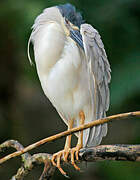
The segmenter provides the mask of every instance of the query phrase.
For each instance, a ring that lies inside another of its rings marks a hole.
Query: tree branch
[[[94,162],[103,160],[126,161],[140,161],[140,145],[100,145],[100,146],[88,148],[84,148],[80,150],[79,155],[79,162],[85,161],[88,162]],[[31,156],[29,153],[26,153],[21,156],[22,158],[23,164],[18,170],[16,174],[10,179],[13,180],[23,180],[23,179],[34,167],[36,165],[43,163],[44,165],[44,170],[39,180],[50,180],[53,175],[55,171],[55,167],[53,166],[52,166],[51,162],[52,154],[42,153],[35,154]],[[12,147],[18,150],[20,149],[20,150],[24,148],[18,141],[10,140],[5,142],[4,142],[0,150],[2,151],[6,149],[7,148]],[[65,163],[62,158],[61,160],[61,163]],[[70,156],[69,158],[69,164],[70,162]]]
[[[24,153],[26,154],[21,155],[22,162],[23,162],[22,166],[18,169],[17,173],[10,179],[13,180],[21,180],[36,166],[34,165],[42,164],[43,162],[44,166],[44,170],[39,180],[47,180],[51,179],[51,178],[54,173],[55,169],[54,165],[53,167],[50,160],[52,156],[53,155],[45,153],[41,153],[35,154],[31,156],[29,153]],[[11,147],[17,150],[21,150],[25,148],[17,141],[15,140],[9,140],[0,145],[0,152],[3,151],[7,150],[6,149]]]
[[[105,160],[109,160],[126,161],[140,161],[140,145],[99,145],[101,146],[93,147],[89,148],[81,149],[79,155],[82,161],[92,162],[96,161]]]
[[[41,140],[24,148],[24,149],[19,150],[4,157],[0,159],[0,164],[1,164],[6,161],[12,158],[23,154],[24,153],[25,153],[39,146],[48,142],[56,140],[63,137],[74,133],[80,131],[97,125],[106,123],[113,120],[120,120],[128,118],[137,117],[135,116],[139,117],[140,115],[140,111],[135,111],[137,112],[132,112],[120,114],[114,115],[108,117],[93,121],[84,125],[82,125],[78,127],[62,132],[53,136],[51,136],[47,138]],[[4,144],[0,145],[0,149],[1,149],[3,145]]]

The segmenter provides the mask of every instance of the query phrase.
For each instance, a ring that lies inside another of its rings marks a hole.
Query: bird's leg
[[[78,153],[79,155],[79,151],[83,146],[83,131],[84,130],[80,131],[77,144],[76,147],[72,148],[71,153],[71,161],[72,165],[76,168],[74,169],[80,170],[80,168],[75,164],[74,155],[76,155],[76,160],[79,160]],[[83,111],[80,111],[79,115],[80,119],[80,125],[83,125],[85,120],[85,115]]]
[[[67,159],[70,152],[71,144],[71,136],[73,135],[68,135],[66,138],[66,140],[64,150],[62,150],[54,154],[53,155],[51,161],[54,166],[56,166],[63,175],[66,175],[66,171],[65,173],[64,171],[61,167],[60,162],[61,162],[61,158],[63,155],[63,159],[66,163],[67,161]],[[73,126],[73,124],[74,120],[70,120],[68,124],[68,130],[72,128]],[[56,159],[56,163],[55,161]]]
[[[71,144],[71,137],[72,135],[71,134],[67,136],[66,139],[64,150],[64,161],[67,162],[67,159],[70,152]],[[68,125],[68,130],[73,128],[73,124],[74,120],[71,120],[69,124]]]
[[[83,146],[83,130],[79,132],[78,142],[77,143],[76,147],[75,147],[71,149],[70,150],[71,144],[71,137],[72,135],[67,136],[65,145],[64,150],[58,152],[54,154],[53,155],[51,160],[53,165],[56,166],[63,175],[66,175],[66,171],[65,173],[64,171],[61,167],[60,163],[61,161],[61,157],[63,157],[63,159],[66,163],[67,161],[68,155],[71,154],[71,163],[75,168],[76,170],[80,170],[80,168],[76,165],[74,157],[75,157],[76,154],[76,160],[79,160],[78,153],[79,155],[79,151]],[[83,125],[85,120],[85,116],[83,111],[82,110],[79,114],[80,120],[80,125]],[[68,129],[71,129],[73,126],[73,122],[75,121],[71,120],[68,125]],[[55,161],[56,159],[56,163]]]

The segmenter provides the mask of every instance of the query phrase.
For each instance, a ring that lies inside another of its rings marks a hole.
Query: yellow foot
[[[75,169],[80,171],[80,169],[76,164],[74,159],[75,155],[76,157],[77,162],[79,159],[79,155],[78,157],[79,151],[81,148],[81,146],[78,146],[77,144],[77,146],[71,149],[71,163],[74,167]]]
[[[56,166],[63,175],[66,176],[66,172],[61,168],[61,163],[60,165],[61,159],[62,156],[64,158],[62,159],[66,162],[67,162],[68,156],[70,152],[70,148],[69,150],[63,150],[58,152],[54,154],[53,155],[51,161],[54,166]]]
[[[62,157],[64,161],[67,162],[68,160],[69,153],[71,156],[71,163],[74,167],[76,170],[80,170],[80,169],[76,164],[74,158],[76,154],[76,160],[79,160],[78,154],[80,149],[80,146],[77,146],[71,149],[65,150],[63,150],[58,152],[54,154],[53,155],[51,161],[54,166],[56,166],[63,175],[66,176],[66,172],[62,169],[61,164],[61,159]]]

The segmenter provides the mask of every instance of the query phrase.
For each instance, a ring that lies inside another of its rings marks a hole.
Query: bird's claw
[[[76,156],[76,160],[78,161],[79,159],[79,155],[78,157],[80,148],[81,147],[77,146],[71,149],[71,163],[74,167],[76,170],[80,171],[80,168],[76,165],[74,157]]]
[[[51,161],[54,166],[56,166],[63,175],[66,176],[66,172],[61,168],[61,163],[60,165],[62,155],[64,155],[64,150],[58,152],[54,154],[53,155]],[[56,162],[55,163],[55,161],[56,161]]]
[[[61,173],[65,176],[67,176],[65,171],[62,169],[61,165],[60,161],[61,163],[61,158],[63,158],[64,162],[68,162],[68,157],[70,153],[71,157],[71,163],[74,167],[75,169],[80,171],[80,168],[76,165],[75,161],[75,157],[74,159],[75,155],[76,157],[77,162],[79,160],[79,156],[78,156],[80,148],[80,147],[77,146],[71,149],[65,150],[63,150],[58,152],[54,154],[53,155],[51,160],[52,164],[58,168]]]

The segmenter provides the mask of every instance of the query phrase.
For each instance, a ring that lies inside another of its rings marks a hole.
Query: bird
[[[32,62],[30,55],[30,44],[33,43],[34,58],[38,76],[43,90],[45,94],[69,129],[88,123],[97,119],[104,118],[109,107],[110,101],[109,85],[111,78],[111,71],[109,62],[100,36],[97,30],[92,25],[85,23],[81,14],[72,4],[67,3],[45,8],[41,14],[37,16],[32,27],[32,31],[28,43],[28,57],[31,64]],[[70,155],[71,164],[75,167],[76,170],[80,170],[74,159],[79,160],[78,154],[80,149],[86,147],[96,146],[100,144],[103,137],[107,135],[107,123],[93,127],[79,132],[75,134],[78,139],[76,147],[71,148],[71,135],[67,135],[64,149],[53,154],[51,161],[53,165],[57,167],[62,174],[66,176],[66,172],[62,168],[60,162],[62,157],[65,162],[69,161],[67,160]]]

